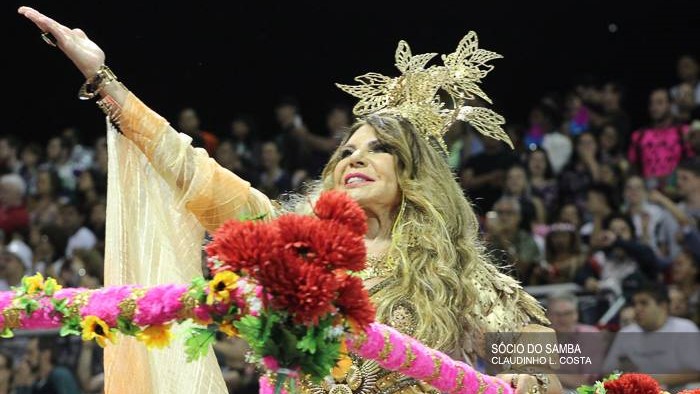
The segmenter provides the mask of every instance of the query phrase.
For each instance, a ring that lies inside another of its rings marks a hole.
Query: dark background
[[[390,4],[355,2],[326,2],[318,4],[294,2],[186,2],[82,1],[50,1],[2,2],[2,87],[5,100],[1,133],[17,133],[24,139],[42,140],[63,126],[76,125],[91,139],[103,132],[105,123],[95,105],[77,100],[77,91],[84,79],[60,52],[43,44],[36,27],[15,12],[18,5],[30,5],[71,27],[80,27],[106,51],[108,64],[125,84],[150,106],[173,122],[180,108],[193,105],[200,113],[204,128],[223,135],[231,118],[238,113],[251,113],[261,125],[260,133],[269,133],[274,127],[273,106],[281,96],[292,94],[300,100],[305,120],[316,130],[323,130],[323,116],[330,103],[339,102],[354,103],[334,86],[334,82],[352,83],[353,77],[372,70],[394,76],[393,53],[400,38],[408,41],[415,53],[432,52],[449,53],[470,29],[478,32],[481,47],[504,54],[504,58],[494,62],[496,68],[486,79],[483,87],[510,122],[524,123],[530,107],[548,90],[564,91],[585,74],[618,79],[629,88],[625,106],[633,116],[634,126],[645,121],[647,94],[652,87],[675,84],[675,59],[682,53],[700,54],[700,1],[667,1],[642,4],[624,1],[566,1],[516,2],[466,1],[456,2],[416,0]],[[617,25],[617,32],[610,33],[611,24]]]

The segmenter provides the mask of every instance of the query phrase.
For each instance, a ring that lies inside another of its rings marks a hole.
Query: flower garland
[[[360,207],[343,193],[329,192],[321,195],[314,208],[315,216],[284,215],[273,221],[230,221],[219,229],[206,249],[213,279],[196,278],[188,285],[171,284],[147,287],[133,285],[109,287],[97,290],[63,289],[51,278],[45,280],[40,274],[24,278],[20,286],[11,292],[0,292],[0,326],[2,337],[11,337],[13,329],[60,328],[61,335],[81,335],[84,340],[95,340],[101,347],[117,341],[117,333],[134,337],[150,348],[163,348],[172,340],[171,328],[177,323],[192,321],[199,325],[191,328],[185,343],[187,357],[190,361],[201,357],[215,340],[217,331],[244,339],[252,349],[251,359],[269,370],[277,393],[285,387],[293,391],[295,379],[302,375],[319,382],[328,375],[343,376],[352,364],[347,352],[352,351],[363,357],[376,360],[384,367],[427,382],[440,390],[458,393],[512,393],[511,387],[498,379],[479,374],[467,365],[454,360],[385,325],[374,323],[375,312],[360,278],[354,274],[365,268],[364,234],[366,230],[366,219]]]
[[[81,289],[62,289],[53,278],[44,279],[41,274],[23,278],[21,285],[12,292],[0,292],[0,326],[4,338],[12,337],[14,329],[60,328],[60,335],[81,335],[84,340],[94,340],[102,347],[115,342],[117,333],[135,337],[149,348],[162,348],[169,345],[172,337],[171,328],[173,324],[190,320],[207,327],[193,328],[186,342],[187,359],[196,359],[207,351],[209,343],[213,342],[217,329],[229,336],[236,335],[232,323],[244,315],[254,316],[259,313],[255,300],[259,286],[231,272],[221,272],[208,282],[201,278],[196,279],[189,285],[163,285],[151,287],[125,286],[116,286],[95,290]]]

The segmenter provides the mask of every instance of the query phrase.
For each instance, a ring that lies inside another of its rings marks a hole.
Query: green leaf
[[[191,328],[189,331],[190,335],[185,342],[185,351],[187,355],[187,361],[190,362],[198,359],[206,354],[210,345],[214,343],[216,338],[216,331],[208,328]]]
[[[0,331],[0,338],[4,338],[6,339],[13,338],[14,336],[14,334],[10,328],[5,327],[5,329],[4,327],[1,333]]]
[[[576,393],[579,394],[595,394],[595,390],[594,386],[586,385],[582,385],[584,386],[580,386],[576,389]]]
[[[262,338],[263,330],[263,321],[258,317],[248,315],[233,323],[239,332],[239,334],[251,347],[256,354],[262,355],[264,350],[265,342]]]
[[[63,325],[60,330],[59,332],[60,336],[64,337],[70,335],[80,335],[82,334],[81,330],[76,329],[74,326],[70,325]]]
[[[282,338],[281,349],[279,361],[281,367],[291,368],[297,365],[305,358],[303,352],[298,351],[298,339],[294,333],[284,327],[280,327],[280,330]]]
[[[66,317],[62,323],[62,326],[60,330],[60,336],[77,335],[82,335],[82,330],[80,317],[76,316],[64,316]]]
[[[20,298],[18,301],[18,306],[23,309],[27,315],[30,315],[39,308],[39,303],[35,300],[31,298]]]
[[[300,364],[303,372],[311,375],[313,380],[317,382],[325,376],[329,374],[331,370],[336,364],[340,354],[340,340],[335,340],[330,342],[319,340],[317,343],[317,351],[312,355],[307,355]]]
[[[302,351],[312,354],[316,353],[317,346],[317,342],[318,338],[316,337],[314,328],[313,326],[308,328],[306,334],[302,339],[302,340],[297,343],[297,348]]]
[[[264,328],[261,336],[261,340],[266,341],[270,339],[272,332],[273,327],[277,322],[281,321],[281,317],[273,312],[268,314],[260,316],[264,319]]]
[[[249,221],[262,220],[269,214],[265,213],[261,213],[257,215],[253,216],[245,213],[244,214],[240,214],[238,218],[239,221]]]
[[[126,335],[134,336],[141,331],[139,327],[132,322],[125,318],[120,316],[117,320],[117,327],[118,331]]]
[[[67,307],[68,303],[68,300],[64,298],[65,299],[51,299],[51,302],[53,306],[55,311],[61,314],[62,316],[67,317],[70,313],[70,312]]]
[[[205,290],[208,284],[207,280],[203,277],[198,277],[193,279],[191,284],[189,288],[189,292],[192,297],[196,300],[200,301],[200,302],[204,300],[206,296]]]
[[[51,296],[55,293],[57,283],[53,280],[47,280],[45,283],[44,288],[44,292],[46,296]]]

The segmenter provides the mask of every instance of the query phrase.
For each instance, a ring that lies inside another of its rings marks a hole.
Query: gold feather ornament
[[[465,101],[480,98],[491,104],[490,99],[479,86],[482,80],[494,67],[487,62],[503,57],[497,53],[478,48],[478,39],[476,33],[472,31],[462,38],[455,52],[442,56],[443,65],[425,67],[438,54],[432,53],[413,55],[409,46],[405,41],[400,41],[395,54],[395,64],[402,75],[393,78],[376,73],[368,73],[355,78],[359,85],[335,84],[342,90],[360,99],[353,109],[354,114],[361,117],[372,114],[384,114],[397,115],[404,118],[413,124],[421,135],[428,140],[435,139],[446,154],[448,150],[443,140],[444,135],[452,124],[457,120],[468,122],[479,132],[489,137],[504,141],[513,149],[512,142],[501,126],[506,122],[503,117],[490,109],[465,105]],[[451,100],[449,107],[440,97],[441,92],[447,93]]]

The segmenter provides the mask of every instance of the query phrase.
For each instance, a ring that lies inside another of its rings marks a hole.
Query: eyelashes
[[[379,142],[374,142],[369,145],[368,153],[390,153],[392,152],[389,146],[386,145]],[[347,147],[340,150],[339,156],[341,160],[342,159],[347,158],[355,152],[354,148]]]
[[[355,151],[349,148],[345,148],[340,151],[339,157],[342,159],[349,157],[349,156]]]

